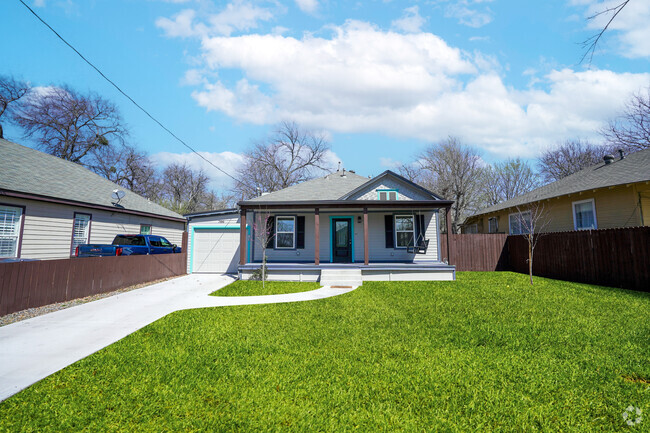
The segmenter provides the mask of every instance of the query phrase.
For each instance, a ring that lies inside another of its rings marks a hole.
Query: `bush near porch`
[[[630,406],[642,408],[644,421],[632,430],[648,430],[650,407],[650,320],[650,294],[538,278],[531,288],[525,275],[510,273],[459,273],[457,282],[368,283],[346,295],[310,302],[178,311],[40,382],[0,404],[0,431],[183,431],[187,430],[232,431],[286,430],[293,431],[613,431],[627,429],[621,414]]]

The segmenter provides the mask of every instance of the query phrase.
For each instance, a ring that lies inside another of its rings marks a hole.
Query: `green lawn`
[[[213,296],[252,296],[267,295],[284,294],[302,292],[314,290],[320,288],[320,283],[298,282],[285,282],[267,281],[264,288],[261,281],[242,280],[238,280],[210,294]]]
[[[527,276],[510,273],[458,273],[458,282],[367,283],[351,293],[328,299],[298,303],[178,311],[52,376],[0,404],[0,431],[372,431],[650,431],[650,294],[535,278],[535,287],[527,285]],[[643,422],[633,428],[625,425],[621,414],[630,405],[643,409]]]

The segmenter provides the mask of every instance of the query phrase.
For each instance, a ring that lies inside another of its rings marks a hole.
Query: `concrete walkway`
[[[210,307],[293,302],[321,299],[349,292],[354,289],[334,289],[326,287],[307,292],[281,295],[238,297],[213,297],[208,294],[232,282],[234,278],[224,275],[201,275],[193,274],[164,282],[8,325],[0,328],[0,401],[5,399],[57,371],[119,340],[141,328],[175,311],[186,309]]]

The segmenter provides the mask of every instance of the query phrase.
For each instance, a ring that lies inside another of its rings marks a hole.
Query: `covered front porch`
[[[240,227],[253,227],[250,233],[240,229],[240,242],[239,273],[241,278],[248,279],[261,265],[263,254],[266,253],[268,276],[270,280],[299,281],[317,281],[336,270],[343,274],[358,274],[364,281],[455,280],[455,269],[452,264],[441,262],[439,216],[441,210],[448,214],[451,202],[441,201],[403,201],[383,202],[375,200],[321,201],[255,204],[240,203]],[[256,234],[262,226],[273,229],[275,240],[262,240]],[[260,222],[269,218],[274,221],[269,225]]]

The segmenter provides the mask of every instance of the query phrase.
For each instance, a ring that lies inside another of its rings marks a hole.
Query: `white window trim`
[[[0,205],[0,208],[10,209],[14,209],[18,210],[19,214],[17,224],[17,229],[15,245],[14,249],[15,253],[12,257],[6,256],[0,256],[4,258],[18,258],[20,254],[19,248],[20,249],[22,233],[22,226],[24,215],[24,210],[22,207],[18,206],[4,205]]]
[[[73,225],[71,247],[71,256],[75,255],[76,246],[83,244],[90,244],[90,235],[92,219],[92,214],[90,214],[79,212],[75,212],[73,219]],[[86,242],[80,242],[75,245],[75,239],[77,239],[76,235],[75,237],[76,221],[79,216],[87,217],[87,224],[85,228],[85,235],[82,239]]]
[[[488,220],[488,233],[497,233],[499,229],[498,224],[498,218],[496,217],[489,217]],[[492,221],[492,219],[495,223],[495,230],[491,232],[490,221]]]
[[[280,215],[275,217],[275,240],[274,238],[275,249],[281,249],[290,250],[295,249],[296,243],[296,228],[297,230],[296,224],[297,224],[295,216],[284,216]],[[292,247],[279,247],[277,244],[278,237],[278,233],[293,233],[292,243]],[[292,219],[294,223],[292,232],[286,231],[282,232],[278,232],[277,228],[278,226],[278,220],[282,218],[283,219]]]
[[[394,215],[393,221],[394,229],[394,236],[395,240],[394,242],[395,248],[404,249],[408,248],[408,244],[407,246],[399,246],[397,241],[398,239],[398,235],[397,237],[398,232],[396,222],[397,218],[401,218],[403,217],[410,218],[412,219],[412,223],[413,229],[411,230],[400,230],[400,232],[412,233],[412,238],[415,243],[415,219],[413,215]]]
[[[524,215],[528,214],[530,217],[531,213],[530,211],[524,211],[522,212],[517,212],[509,214],[509,218],[508,231],[510,235],[514,235],[525,234],[524,232],[517,233],[513,233],[512,230],[512,216],[519,217],[519,215]]]
[[[598,229],[598,225],[596,213],[595,202],[593,198],[589,199],[578,201],[572,202],[572,209],[574,225],[574,230],[578,231],[579,230],[591,230],[591,228],[577,228],[576,207],[577,204],[581,204],[591,202],[594,219],[594,229]]]

